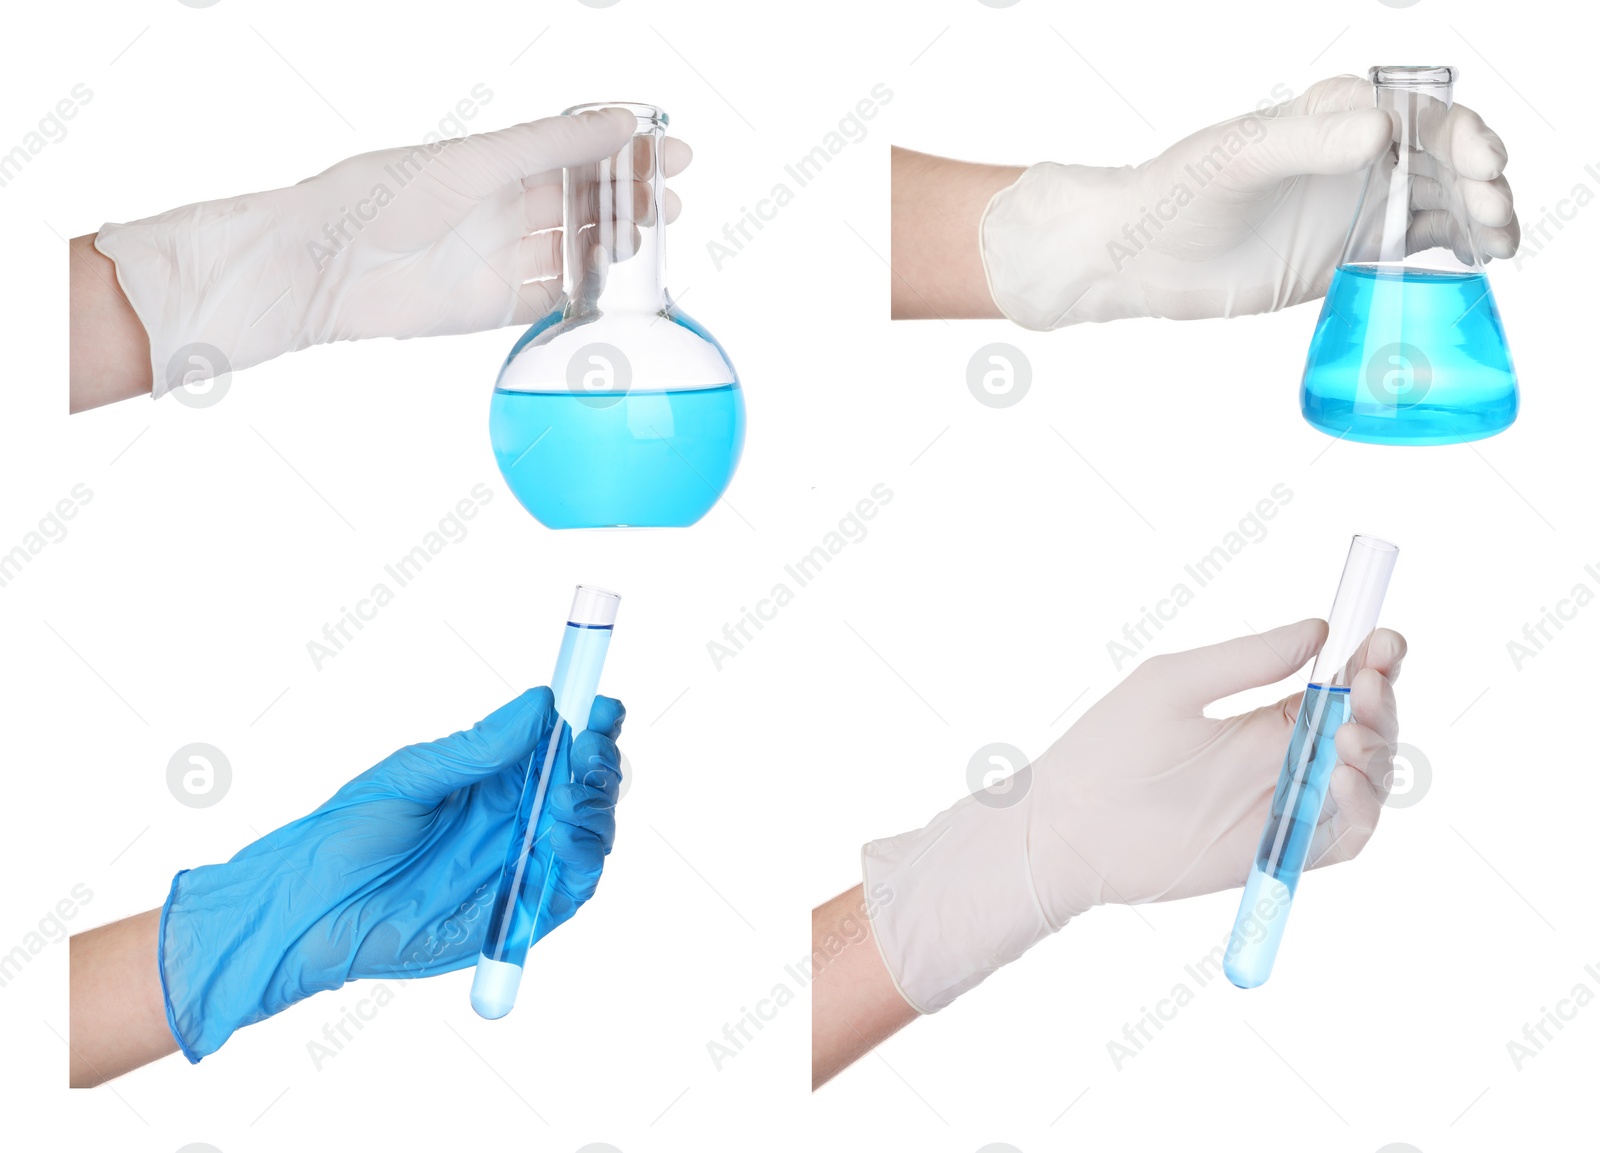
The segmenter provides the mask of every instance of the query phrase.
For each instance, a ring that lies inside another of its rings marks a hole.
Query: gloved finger
[[[681,199],[671,188],[664,190],[663,201],[663,211],[666,223],[671,224],[679,217],[682,207]]]
[[[1397,703],[1393,688],[1389,680],[1375,668],[1366,667],[1357,672],[1352,682],[1350,697],[1351,716],[1357,725],[1378,733],[1383,741],[1392,743],[1398,739],[1399,727]],[[1360,760],[1350,759],[1348,763],[1360,765]]]
[[[1303,116],[1331,112],[1368,109],[1375,108],[1375,93],[1373,85],[1366,77],[1347,74],[1319,80],[1301,94],[1276,107],[1282,114]]]
[[[372,776],[400,796],[426,803],[437,803],[456,791],[499,773],[509,767],[525,763],[541,739],[551,731],[554,716],[553,697],[550,688],[542,687],[528,690],[470,728],[429,743],[406,746],[372,769]]]
[[[623,186],[613,181],[585,180],[575,185],[571,199],[577,225],[581,228],[603,220],[613,229],[629,224],[649,227],[655,223],[653,188],[649,183],[641,180],[632,180],[626,187],[631,188],[631,203],[622,192]],[[558,222],[569,227],[574,221],[563,220]]]
[[[510,309],[508,324],[529,325],[549,315],[556,306],[562,286],[559,274],[534,277],[522,277],[509,301]],[[521,242],[525,247],[532,238],[528,238]]]
[[[1427,105],[1418,119],[1418,144],[1426,151],[1461,176],[1477,181],[1492,181],[1503,173],[1507,160],[1507,151],[1503,142],[1470,107],[1455,104],[1435,115]]]
[[[550,117],[464,138],[451,149],[453,171],[468,195],[484,196],[497,189],[534,174],[594,163],[619,151],[633,133],[637,118],[625,109],[607,109],[570,116]]]
[[[1387,115],[1373,108],[1308,115],[1258,118],[1265,135],[1238,152],[1225,170],[1230,186],[1242,191],[1259,191],[1273,188],[1284,180],[1303,175],[1337,175],[1362,171],[1376,161],[1391,144],[1391,124]]]
[[[1503,176],[1487,182],[1457,178],[1447,181],[1418,175],[1413,178],[1411,206],[1413,210],[1440,209],[1449,211],[1455,208],[1451,187],[1460,195],[1461,206],[1474,221],[1490,227],[1506,227],[1515,217],[1510,187]]]
[[[1402,634],[1388,628],[1377,628],[1368,641],[1363,667],[1373,669],[1387,678],[1391,685],[1398,680],[1403,660],[1408,650],[1407,642]]]
[[[540,815],[541,837],[547,832],[556,837],[558,853],[560,848],[560,826],[584,830],[598,837],[605,853],[610,851],[615,833],[615,809],[621,786],[620,753],[615,743],[601,734],[585,731],[572,743],[568,758],[569,774],[554,776],[547,794],[545,814]]]
[[[1520,242],[1520,226],[1517,220],[1510,186],[1503,176],[1487,182],[1462,178],[1426,153],[1415,152],[1410,157],[1414,191],[1412,208],[1449,211],[1448,190],[1453,184],[1459,189],[1476,238],[1479,255],[1493,259],[1505,259],[1515,255]],[[1459,235],[1441,220],[1428,222],[1425,228],[1418,228],[1415,220],[1407,241],[1411,252],[1437,246],[1450,247],[1454,251],[1460,243]],[[1457,252],[1465,263],[1468,259],[1461,250]]]
[[[599,733],[584,731],[574,743],[570,761],[574,784],[582,787],[582,794],[575,792],[571,799],[572,823],[592,827],[588,818],[603,815],[615,806],[619,798],[622,779],[620,751],[615,741]]]
[[[1449,248],[1462,264],[1472,265],[1473,261],[1471,248],[1451,212],[1435,209],[1414,213],[1407,227],[1406,246],[1408,253],[1422,252],[1434,248]]]
[[[553,231],[546,230],[523,237],[518,243],[516,262],[517,281],[521,284],[560,277],[562,266],[562,235],[559,230]]]
[[[541,185],[524,190],[521,200],[523,211],[523,230],[525,234],[548,230],[558,230],[563,226],[564,212],[564,196],[562,186],[558,183],[554,185]]]
[[[1347,764],[1336,764],[1330,778],[1322,816],[1313,837],[1307,860],[1308,867],[1315,868],[1353,859],[1371,838],[1382,812],[1382,797],[1366,774]]]
[[[1515,218],[1505,228],[1479,228],[1477,232],[1480,255],[1492,259],[1509,259],[1515,255],[1520,245],[1520,224]]]
[[[625,707],[619,699],[597,694],[588,720],[586,731],[602,735],[613,741],[619,739],[626,714]]]
[[[1150,658],[1138,670],[1175,703],[1197,708],[1246,689],[1272,684],[1294,673],[1313,657],[1327,636],[1326,622],[1313,618],[1197,649]]]
[[[662,146],[663,157],[662,166],[664,176],[670,178],[682,172],[692,160],[692,150],[687,143],[677,138],[669,136],[663,139]],[[562,169],[552,169],[531,174],[524,177],[524,187],[530,189],[545,185],[553,185],[558,188],[562,185],[564,173]],[[636,175],[642,177],[648,175],[651,169],[649,141],[641,137],[635,141],[635,159],[639,170]]]
[[[686,169],[693,159],[693,150],[687,142],[675,137],[668,136],[663,140],[662,153],[663,175],[669,179],[679,174]]]
[[[1392,762],[1395,749],[1395,728],[1385,731],[1357,721],[1349,721],[1339,727],[1335,735],[1335,747],[1340,763],[1349,766],[1366,777],[1379,797],[1386,797],[1392,784]]]

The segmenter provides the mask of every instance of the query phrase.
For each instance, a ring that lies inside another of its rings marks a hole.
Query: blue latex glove
[[[185,1056],[194,1063],[220,1048],[235,1030],[268,1017],[316,992],[338,988],[351,979],[431,976],[472,965],[481,951],[498,877],[526,773],[539,771],[556,716],[550,689],[537,687],[497,710],[472,728],[431,743],[405,747],[346,784],[321,807],[246,847],[227,863],[179,872],[162,911],[158,954],[168,1022]],[[570,917],[595,891],[615,834],[614,811],[621,779],[617,745],[625,710],[613,698],[597,697],[586,730],[572,743],[569,762],[558,756],[536,834],[534,857],[540,871],[556,860],[547,914],[535,928],[535,942]]]

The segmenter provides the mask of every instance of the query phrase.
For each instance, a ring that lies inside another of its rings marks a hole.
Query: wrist
[[[1082,323],[1152,315],[1137,281],[1123,273],[1126,266],[1124,229],[1140,223],[1124,220],[1137,200],[1137,168],[1100,168],[1047,162],[1033,165],[989,200],[980,224],[980,248],[989,290],[1001,312],[1020,326],[1041,331]]]
[[[323,915],[316,893],[291,893],[281,872],[257,856],[243,856],[227,862],[178,872],[160,912],[158,964],[168,1025],[184,1056],[193,1064],[219,1049],[236,1030],[273,1015],[312,992],[341,985],[344,976],[309,975],[290,965],[281,943],[306,937]]]
[[[924,828],[866,844],[862,851],[864,890],[881,898],[872,914],[872,927],[886,968],[903,998],[921,1013],[936,1012],[1054,931],[1040,906],[1033,884],[1027,844],[1028,802],[998,807],[983,794],[963,798]]]
[[[286,272],[292,259],[307,260],[305,241],[292,225],[303,213],[294,206],[305,196],[299,186],[188,205],[140,221],[104,224],[94,240],[95,249],[114,264],[120,290],[146,333],[153,396],[159,397],[180,384],[255,365],[311,343],[301,318],[307,305]]]

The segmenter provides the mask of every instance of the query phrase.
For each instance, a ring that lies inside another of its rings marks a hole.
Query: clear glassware
[[[563,182],[563,294],[555,310],[531,327],[513,346],[497,380],[491,406],[491,437],[497,462],[512,492],[532,515],[549,528],[687,526],[699,521],[725,492],[742,453],[746,411],[737,372],[718,341],[674,303],[665,286],[662,146],[669,117],[653,105],[602,102],[568,108],[565,115],[621,106],[637,116],[637,130],[628,147],[595,164],[565,170]]]
[[[1518,384],[1496,302],[1485,274],[1481,249],[1452,171],[1427,152],[1423,144],[1437,137],[1451,106],[1456,69],[1446,66],[1381,66],[1370,69],[1377,108],[1388,111],[1396,125],[1395,144],[1371,169],[1310,345],[1301,391],[1302,414],[1309,423],[1332,436],[1369,443],[1415,445],[1460,443],[1489,437],[1512,425],[1519,408]]]

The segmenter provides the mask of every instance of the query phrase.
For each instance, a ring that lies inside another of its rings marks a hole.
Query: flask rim
[[[658,106],[640,102],[624,101],[603,101],[574,105],[563,110],[562,116],[576,116],[584,112],[609,110],[619,108],[632,112],[639,122],[639,130],[644,131],[667,127],[670,122],[667,112]]]

